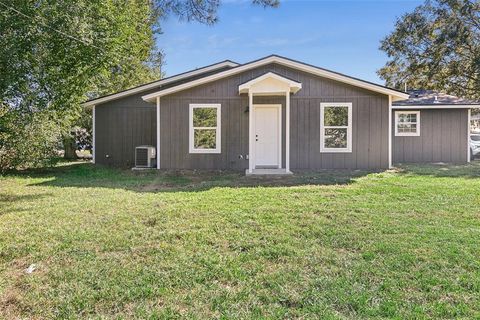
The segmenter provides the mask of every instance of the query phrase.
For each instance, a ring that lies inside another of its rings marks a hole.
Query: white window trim
[[[221,104],[210,104],[190,104],[189,107],[189,153],[200,154],[210,154],[212,153],[217,154],[221,153]],[[193,110],[197,108],[213,108],[217,109],[217,123],[216,127],[193,127]],[[194,149],[194,129],[216,129],[216,149]]]
[[[420,111],[395,111],[395,136],[420,136],[420,128],[421,124],[420,115]],[[401,114],[416,114],[417,121],[416,124],[416,132],[399,132],[398,129],[399,119],[399,115],[403,115]]]
[[[320,152],[325,153],[347,153],[352,152],[352,103],[348,102],[342,103],[334,102],[336,103],[320,103]],[[325,107],[348,107],[348,126],[324,126],[324,111]],[[330,128],[347,128],[347,148],[326,148],[325,145],[325,134],[324,136],[325,129]]]

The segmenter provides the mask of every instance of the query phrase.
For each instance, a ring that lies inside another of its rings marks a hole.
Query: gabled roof
[[[283,76],[278,74],[274,72],[268,72],[266,73],[246,82],[239,85],[238,89],[240,94],[243,93],[247,93],[253,88],[259,85],[264,84],[267,82],[272,80],[283,85],[280,86],[287,88],[290,92],[295,93],[299,91],[302,87],[301,83]],[[267,88],[263,88],[264,90]]]
[[[169,84],[177,81],[184,80],[190,77],[201,75],[203,73],[207,73],[224,68],[232,68],[238,66],[239,64],[230,60],[226,60],[217,63],[182,73],[169,77],[164,78],[153,82],[148,83],[112,94],[100,97],[93,99],[87,101],[82,104],[85,107],[91,106],[102,103],[117,99],[137,93],[139,93]]]
[[[370,82],[325,69],[314,66],[301,62],[276,55],[271,55],[261,59],[246,63],[218,73],[168,88],[143,96],[142,99],[146,101],[153,102],[159,97],[187,89],[213,81],[237,74],[254,68],[273,63],[275,63],[289,67],[298,70],[355,86],[383,94],[392,96],[392,101],[406,99],[410,96],[407,93]]]
[[[411,95],[405,100],[397,101],[391,105],[395,107],[415,108],[419,107],[428,108],[443,108],[447,107],[454,108],[463,108],[473,106],[479,106],[480,102],[472,100],[461,98],[451,95],[431,90],[411,90],[407,92]]]

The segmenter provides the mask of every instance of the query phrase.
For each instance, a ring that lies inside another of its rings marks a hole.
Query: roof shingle
[[[431,90],[422,90],[413,90],[407,91],[410,95],[409,99],[397,101],[393,102],[392,106],[419,106],[452,105],[480,105],[480,101],[469,100]]]

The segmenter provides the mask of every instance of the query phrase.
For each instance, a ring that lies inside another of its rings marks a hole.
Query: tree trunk
[[[65,159],[74,160],[78,159],[76,152],[76,148],[74,139],[71,136],[67,136],[63,138],[64,152],[64,157]]]

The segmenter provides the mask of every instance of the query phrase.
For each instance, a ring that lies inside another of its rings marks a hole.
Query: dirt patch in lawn
[[[198,170],[151,170],[133,171],[129,169],[110,168],[98,165],[77,162],[71,164],[45,170],[20,172],[15,175],[20,177],[30,173],[38,177],[48,178],[48,180],[30,183],[31,186],[79,187],[88,188],[105,188],[130,190],[138,192],[167,192],[201,190],[219,187],[284,187],[307,185],[344,185],[352,183],[359,178],[378,171],[366,170],[324,170],[312,171],[294,170],[294,174],[286,176],[276,175],[254,176],[246,176],[244,171]]]
[[[222,171],[177,170],[179,171],[165,171],[159,173],[148,183],[139,187],[137,191],[144,192],[149,192],[168,191],[198,189],[202,190],[214,187],[275,187],[305,185],[324,185],[349,184],[355,179],[372,172],[371,171],[353,170],[327,170],[314,172],[306,171],[296,171],[293,175],[283,176],[279,175],[245,176],[245,174],[240,172]]]

